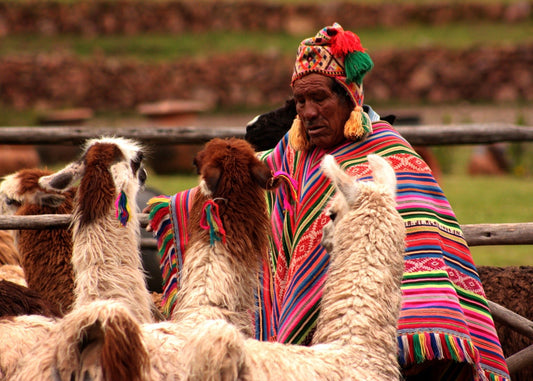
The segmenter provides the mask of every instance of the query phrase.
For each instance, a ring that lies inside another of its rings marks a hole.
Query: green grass
[[[533,179],[529,177],[517,177],[512,175],[504,176],[487,176],[473,177],[462,174],[458,175],[445,175],[441,181],[441,185],[455,213],[460,224],[499,223],[533,222],[533,205],[525,200],[530,200],[533,187]],[[532,245],[506,245],[502,246],[475,246],[470,249],[477,265],[507,266],[516,265],[533,265]]]
[[[20,35],[3,37],[0,47],[0,56],[59,52],[63,51],[84,58],[101,56],[150,62],[157,61],[174,60],[184,57],[201,57],[244,50],[255,52],[275,51],[283,54],[292,55],[301,40],[309,34],[297,36],[281,33],[251,32],[207,32],[198,34],[184,33],[177,35],[155,35],[145,34],[137,36],[102,36],[93,38],[69,35],[61,35],[52,37],[29,35]],[[436,46],[457,49],[479,46],[500,46],[533,43],[533,22],[513,24],[453,24],[437,26],[419,25],[402,26],[402,28],[374,28],[357,30],[365,46],[374,51],[387,48],[419,48]]]

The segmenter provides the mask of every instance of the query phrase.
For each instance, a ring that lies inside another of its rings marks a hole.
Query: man
[[[405,221],[407,230],[402,309],[398,325],[399,362],[405,377],[410,380],[479,380],[488,379],[509,380],[509,375],[478,274],[454,213],[427,165],[406,141],[387,122],[372,120],[363,108],[363,77],[374,65],[356,35],[336,24],[319,30],[316,36],[305,40],[299,46],[291,83],[297,115],[290,129],[273,150],[261,153],[260,157],[275,171],[284,173],[296,183],[294,193],[283,187],[268,195],[272,227],[270,262],[263,264],[261,284],[258,290],[258,310],[255,321],[257,339],[304,345],[310,342],[320,308],[320,300],[330,257],[321,244],[322,228],[329,221],[325,211],[334,191],[329,181],[320,170],[321,159],[327,154],[333,155],[342,168],[356,177],[370,177],[366,156],[372,153],[385,157],[394,168],[398,182],[397,197],[398,209]],[[160,238],[171,229],[177,244],[162,246],[164,276],[169,290],[176,287],[178,269],[172,269],[171,262],[179,262],[186,240],[187,190],[156,206],[160,211],[151,215],[159,222],[162,215],[171,215],[172,227],[161,228],[160,222],[152,225]],[[173,298],[167,297],[170,306]]]

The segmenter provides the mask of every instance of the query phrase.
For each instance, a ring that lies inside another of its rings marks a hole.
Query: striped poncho
[[[385,157],[396,171],[398,183],[397,196],[398,209],[405,221],[407,231],[404,278],[402,283],[403,301],[398,326],[399,362],[405,370],[431,360],[451,360],[439,369],[440,379],[509,380],[506,364],[479,278],[470,253],[451,207],[427,166],[404,139],[386,122],[378,122],[373,124],[373,132],[364,142],[347,142],[332,150],[315,149],[307,152],[295,152],[288,144],[287,136],[272,150],[261,154],[264,161],[275,171],[282,171],[297,181],[296,194],[283,185],[268,197],[272,226],[270,263],[263,263],[261,283],[258,289],[258,310],[255,321],[256,337],[261,340],[300,344],[307,343],[316,323],[324,283],[330,256],[320,244],[323,226],[329,221],[324,211],[334,191],[329,181],[320,170],[320,162],[325,154],[331,154],[347,172],[364,180],[371,179],[366,157],[370,152]],[[194,189],[171,196],[152,200],[151,225],[158,240],[164,284],[164,302],[168,312],[172,310],[179,281],[179,272],[187,239],[187,219],[189,205]]]

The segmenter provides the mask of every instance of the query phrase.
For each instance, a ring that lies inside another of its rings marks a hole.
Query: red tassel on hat
[[[345,31],[341,29],[338,33],[331,38],[330,49],[334,56],[344,56],[349,53],[356,51],[364,52],[364,48],[363,48],[359,38],[357,35],[350,31]]]

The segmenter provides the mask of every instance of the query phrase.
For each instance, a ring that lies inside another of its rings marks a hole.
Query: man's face
[[[332,79],[323,75],[312,73],[301,78],[295,81],[293,87],[293,93],[296,104],[296,110],[307,133],[309,139],[312,145],[325,149],[332,148],[340,143],[345,139],[344,134],[344,126],[352,110],[349,103],[344,96],[339,95],[332,91]]]

